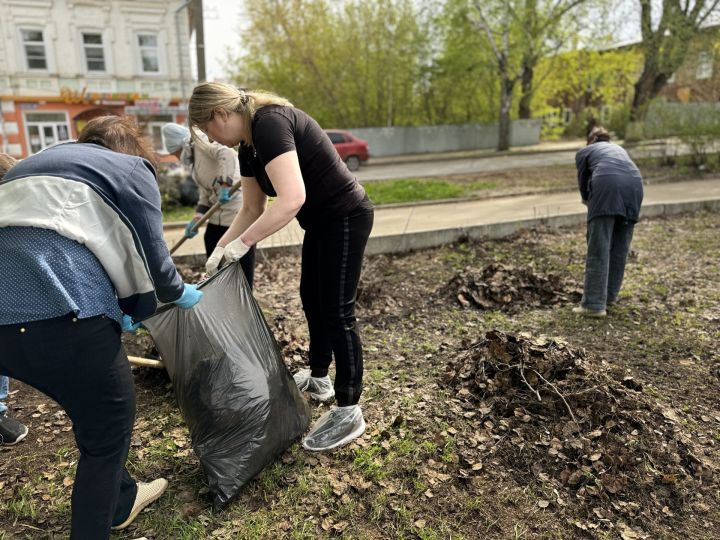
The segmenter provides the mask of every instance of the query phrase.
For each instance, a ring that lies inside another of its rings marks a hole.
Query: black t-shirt
[[[241,176],[255,177],[264,194],[275,197],[276,193],[265,171],[265,165],[281,154],[295,150],[298,155],[301,173],[305,184],[306,199],[297,216],[300,225],[305,229],[329,219],[346,216],[365,198],[365,191],[340,158],[329,138],[316,121],[304,112],[296,108],[276,105],[261,107],[255,114],[252,126],[254,149],[242,142],[238,151]]]

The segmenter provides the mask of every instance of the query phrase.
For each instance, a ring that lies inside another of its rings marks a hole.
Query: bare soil
[[[224,513],[212,514],[197,462],[164,372],[134,367],[138,399],[136,426],[129,463],[133,474],[142,479],[163,475],[171,481],[168,493],[140,516],[130,530],[113,537],[161,539],[190,538],[530,538],[720,538],[720,364],[719,213],[703,213],[639,223],[620,299],[604,320],[583,320],[570,312],[581,290],[585,229],[527,231],[502,241],[466,243],[401,255],[368,257],[358,297],[358,312],[365,348],[365,391],[361,402],[369,429],[359,441],[329,454],[309,454],[296,444],[248,485]],[[27,441],[0,451],[0,538],[65,538],[68,532],[70,491],[77,454],[68,420],[55,404],[32,389],[12,381],[11,414],[31,427]],[[255,294],[292,370],[304,365],[307,355],[307,334],[298,295],[299,256],[291,254],[260,261]],[[149,334],[125,335],[127,353],[142,356],[153,349]],[[188,281],[199,278],[199,269],[181,267]],[[313,404],[315,417],[327,407]]]

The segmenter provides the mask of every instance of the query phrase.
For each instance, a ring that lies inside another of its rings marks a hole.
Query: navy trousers
[[[67,316],[42,321],[0,326],[0,372],[36,388],[57,402],[72,420],[75,439],[80,453],[72,495],[71,540],[101,540],[110,538],[110,526],[120,524],[129,516],[138,487],[125,467],[135,416],[135,395],[133,379],[128,361],[120,340],[120,330],[117,323],[103,316],[82,319]]]

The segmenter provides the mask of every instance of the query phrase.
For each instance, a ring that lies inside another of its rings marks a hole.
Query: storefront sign
[[[72,104],[118,105],[123,105],[145,99],[149,96],[138,92],[134,93],[108,93],[90,92],[84,87],[80,90],[75,90],[68,87],[62,87],[60,90],[60,97],[65,103]]]

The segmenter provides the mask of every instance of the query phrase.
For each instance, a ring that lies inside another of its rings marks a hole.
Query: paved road
[[[430,160],[419,157],[417,161],[412,162],[408,156],[402,156],[403,162],[363,166],[356,174],[360,182],[398,178],[423,177],[465,174],[557,165],[563,165],[574,166],[575,151],[582,146],[578,145],[575,149],[525,154],[506,154],[497,156],[485,154],[481,156]],[[631,156],[635,158],[661,155],[664,150],[660,145],[646,148],[632,148],[629,152]],[[687,149],[677,149],[677,153],[687,153]]]
[[[551,165],[574,165],[574,151],[562,151],[538,154],[518,155],[506,155],[476,158],[466,158],[447,160],[423,161],[376,165],[363,167],[355,174],[360,181],[367,181],[409,177],[423,177],[497,171],[518,168],[539,167]]]

